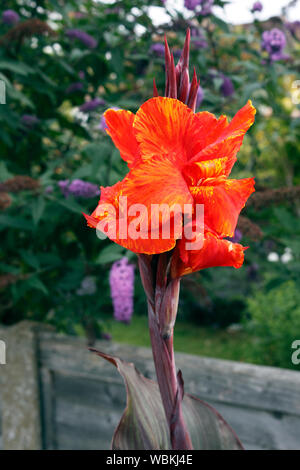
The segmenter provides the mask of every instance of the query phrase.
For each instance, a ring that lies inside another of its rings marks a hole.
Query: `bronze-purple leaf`
[[[112,450],[171,450],[170,433],[157,383],[143,376],[135,367],[133,363],[128,363],[118,358],[93,349],[89,349],[116,366],[124,380],[127,394],[127,404],[113,437],[111,446]],[[193,448],[197,450],[243,450],[242,445],[234,432],[222,417],[214,408],[195,397],[184,393],[183,402],[183,412],[186,424],[192,440]],[[179,372],[179,380],[182,385],[183,394],[183,381]]]

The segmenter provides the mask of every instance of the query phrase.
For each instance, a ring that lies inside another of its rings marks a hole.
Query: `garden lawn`
[[[185,322],[177,321],[175,328],[174,339],[174,347],[176,352],[184,352],[190,354],[246,362],[254,362],[251,356],[253,338],[248,334],[243,331],[230,332],[225,330],[218,330],[207,327],[202,327]],[[112,340],[119,343],[125,343],[138,346],[144,346],[149,347],[150,343],[147,320],[147,317],[141,316],[134,316],[130,324],[126,324],[114,321],[109,323],[109,332],[112,336]],[[260,364],[256,359],[255,363]]]

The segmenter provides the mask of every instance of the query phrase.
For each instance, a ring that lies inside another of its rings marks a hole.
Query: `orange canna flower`
[[[239,214],[254,189],[254,177],[238,180],[228,178],[243,140],[245,133],[254,122],[255,110],[250,101],[240,109],[230,123],[224,115],[218,119],[212,114],[208,112],[195,113],[182,102],[173,98],[155,97],[144,103],[135,115],[129,111],[108,109],[105,114],[107,131],[129,168],[129,172],[124,179],[111,187],[101,188],[101,197],[97,207],[91,216],[86,216],[89,226],[96,227],[100,220],[109,220],[109,213],[103,211],[104,203],[114,206],[117,224],[115,233],[106,232],[110,239],[136,253],[157,254],[174,249],[171,272],[174,278],[201,269],[214,266],[233,266],[237,268],[243,264],[244,248],[223,238],[233,237]],[[176,203],[185,213],[185,204],[204,204],[204,236],[203,247],[199,250],[186,250],[184,234],[181,239],[183,221],[170,215],[165,216],[172,219],[170,236],[166,239],[161,236],[162,224],[166,221],[163,214],[153,223],[158,237],[151,239],[151,204],[165,204],[169,209]],[[127,196],[127,209],[136,204],[141,204],[147,209],[147,213],[137,219],[136,211],[126,213],[120,202],[120,196]],[[140,233],[140,238],[132,237],[128,234],[121,233],[121,222],[126,219],[127,227],[136,220]]]

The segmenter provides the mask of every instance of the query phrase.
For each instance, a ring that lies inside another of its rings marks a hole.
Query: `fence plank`
[[[125,406],[125,388],[121,377],[113,366],[87,350],[85,339],[55,334],[50,331],[41,331],[40,327],[27,322],[23,323],[0,332],[0,337],[7,341],[7,365],[1,366],[0,377],[0,449],[1,445],[1,414],[2,418],[2,447],[12,449],[35,449],[39,448],[56,449],[108,449],[113,431],[120,418]],[[234,429],[247,449],[300,449],[300,376],[299,372],[194,356],[180,353],[175,355],[177,367],[183,370],[186,390],[215,406]],[[155,378],[151,349],[98,341],[96,348],[134,363],[138,369],[148,377]]]
[[[39,387],[37,363],[36,338],[36,325],[29,322],[22,322],[10,328],[3,330],[3,334],[7,349],[6,366],[1,366],[0,387],[1,404],[2,412],[2,433],[3,449],[8,450],[34,450],[41,449],[41,433]]]

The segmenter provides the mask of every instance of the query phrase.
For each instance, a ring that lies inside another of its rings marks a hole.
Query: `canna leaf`
[[[90,350],[115,365],[124,380],[127,394],[127,405],[113,436],[112,445],[112,450],[172,450],[171,445],[168,426],[164,411],[158,386],[156,382],[145,377],[136,369],[133,363],[127,363],[119,358],[114,357],[94,349]],[[218,412],[211,406],[191,395],[185,394],[183,400],[183,413],[192,441],[194,450],[243,450],[242,445],[234,432]]]

